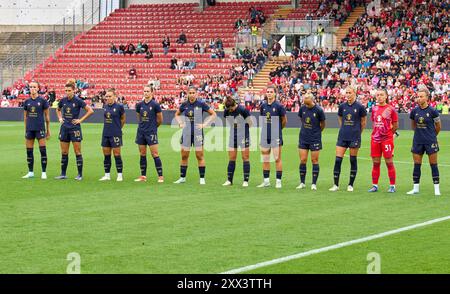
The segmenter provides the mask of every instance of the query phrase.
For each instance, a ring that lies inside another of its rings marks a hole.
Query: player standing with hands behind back
[[[339,181],[341,170],[341,165],[347,148],[350,149],[350,180],[347,189],[348,193],[353,191],[353,187],[357,172],[357,157],[359,149],[361,146],[361,135],[366,125],[367,112],[364,106],[356,100],[356,89],[350,86],[346,88],[346,93],[347,101],[339,105],[338,114],[338,120],[340,127],[338,138],[336,145],[336,155],[334,169],[334,186],[328,190],[334,192],[339,190]]]
[[[437,156],[439,149],[437,137],[441,129],[441,124],[439,114],[439,112],[428,104],[429,92],[427,89],[422,89],[417,92],[418,98],[417,97],[418,106],[410,112],[410,116],[412,128],[414,131],[413,145],[411,151],[413,153],[414,167],[413,176],[414,188],[406,194],[419,194],[419,185],[421,174],[421,165],[424,152],[428,154],[434,186],[435,195],[440,196],[438,161]]]
[[[81,125],[87,118],[93,114],[92,108],[85,103],[82,99],[75,95],[75,83],[67,83],[65,86],[66,97],[65,97],[59,101],[56,111],[59,121],[61,125],[59,137],[62,156],[61,163],[61,175],[54,179],[67,179],[66,172],[68,164],[68,157],[70,142],[72,142],[76,158],[78,173],[76,180],[82,180],[83,159],[81,152],[81,144],[82,138]],[[78,119],[81,109],[86,111],[85,115]]]
[[[29,169],[28,173],[21,178],[33,178],[34,176],[33,168],[34,164],[34,157],[33,152],[35,139],[38,140],[41,157],[41,162],[42,172],[41,179],[47,179],[46,170],[47,163],[46,140],[50,138],[50,129],[49,106],[48,101],[38,95],[39,86],[38,82],[33,81],[29,85],[31,97],[24,102],[24,116],[26,145],[28,169]],[[44,123],[44,118],[45,120],[45,126]]]
[[[372,107],[372,112],[371,119],[373,123],[372,127],[373,129],[371,139],[371,156],[373,161],[372,180],[373,185],[369,192],[378,192],[378,183],[380,172],[381,156],[384,156],[388,172],[390,182],[390,186],[388,190],[389,193],[395,193],[396,171],[393,161],[394,147],[394,134],[398,128],[398,115],[394,107],[386,103],[388,100],[388,95],[386,89],[379,89],[376,93],[377,105]]]
[[[105,175],[99,181],[110,181],[110,171],[112,163],[111,160],[111,153],[114,153],[115,162],[118,175],[117,176],[117,181],[123,181],[123,177],[122,172],[123,168],[123,164],[121,156],[122,136],[122,130],[126,120],[125,111],[123,105],[116,102],[117,96],[114,88],[110,88],[106,90],[105,98],[107,100],[104,106],[104,123],[101,146],[102,146],[104,157],[104,165]]]

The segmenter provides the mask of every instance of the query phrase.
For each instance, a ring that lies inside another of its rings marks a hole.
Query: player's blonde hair
[[[421,92],[425,93],[428,99],[430,96],[430,91],[425,87],[421,87],[417,90],[417,94]]]

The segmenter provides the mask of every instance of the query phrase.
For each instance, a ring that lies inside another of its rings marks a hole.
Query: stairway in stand
[[[365,7],[356,7],[350,15],[339,28],[336,33],[337,46],[337,50],[342,48],[342,44],[341,40],[346,36],[350,28],[355,24],[358,19],[365,11]]]
[[[263,93],[266,88],[270,83],[269,76],[270,72],[274,70],[278,66],[284,64],[282,63],[289,60],[289,56],[281,56],[267,62],[254,78],[253,82],[254,86],[253,88],[248,88],[246,80],[244,83],[244,86],[240,87],[238,91],[240,97],[242,98],[246,92],[250,91],[254,93]]]

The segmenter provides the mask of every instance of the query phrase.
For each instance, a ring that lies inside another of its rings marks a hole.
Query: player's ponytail
[[[228,108],[226,109],[236,106],[236,101],[232,98],[234,97],[228,96],[227,96],[225,100],[225,108]]]

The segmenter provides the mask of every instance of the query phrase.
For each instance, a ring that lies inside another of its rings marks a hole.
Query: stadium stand
[[[233,68],[242,67],[242,52],[227,54],[221,59],[211,59],[211,53],[193,53],[193,45],[198,42],[204,44],[220,35],[225,48],[233,47],[234,25],[237,19],[249,19],[249,7],[253,5],[269,16],[280,6],[289,2],[251,2],[246,6],[230,3],[218,3],[201,14],[193,4],[149,5],[134,5],[127,9],[117,10],[104,21],[66,47],[55,59],[36,71],[35,78],[56,89],[57,96],[62,95],[62,85],[69,77],[87,78],[89,83],[95,85],[95,91],[99,91],[108,86],[115,85],[128,101],[135,101],[140,98],[140,85],[157,76],[161,85],[159,96],[164,108],[175,108],[185,93],[183,82],[183,75],[194,75],[194,84],[206,84],[219,91],[215,97],[235,92],[244,75]],[[374,90],[379,87],[386,88],[391,98],[391,103],[401,112],[408,112],[415,104],[414,90],[421,86],[427,86],[432,94],[431,105],[438,108],[448,102],[450,78],[449,74],[449,4],[443,0],[402,0],[394,2],[384,1],[379,10],[371,10],[364,13],[350,30],[340,49],[332,50],[325,48],[300,48],[297,57],[292,57],[270,73],[268,82],[278,86],[282,103],[291,111],[298,110],[302,95],[311,90],[326,111],[336,111],[338,106],[343,100],[343,90],[348,85],[357,86],[359,99],[369,108],[373,105]],[[142,55],[123,56],[110,54],[109,44],[146,41],[155,56],[147,62]],[[170,60],[173,56],[185,60],[195,59],[196,67],[182,74],[181,70],[169,70]],[[257,111],[260,100],[265,97],[260,93],[244,94],[247,107]],[[164,33],[171,38],[171,49],[177,51],[164,55],[161,43]],[[333,3],[331,12],[325,8],[330,6],[330,1],[324,1],[317,11],[328,11],[330,17],[334,17]],[[189,42],[184,45],[176,44],[176,40],[183,29]],[[137,71],[137,79],[127,81],[128,71],[133,65]],[[218,108],[220,99],[209,99],[214,96],[204,94],[208,101]],[[353,6],[356,2],[335,1],[339,7]],[[319,5],[317,0],[304,0],[304,5]],[[256,52],[250,50],[251,59],[255,58]]]

